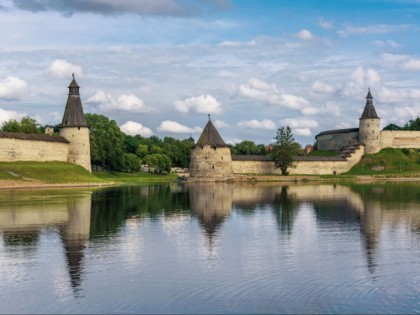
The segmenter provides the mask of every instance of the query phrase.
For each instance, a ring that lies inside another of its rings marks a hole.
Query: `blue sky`
[[[85,112],[103,114],[116,121],[123,131],[129,134],[168,136],[184,139],[192,135],[196,140],[210,115],[224,140],[232,144],[247,139],[263,145],[272,142],[278,127],[290,125],[296,138],[302,145],[313,144],[315,135],[324,130],[356,127],[365,103],[365,97],[369,87],[383,127],[389,123],[401,124],[420,115],[420,1],[328,0],[285,1],[213,0],[0,0],[0,121],[30,115],[43,124],[58,124],[61,120],[67,96],[67,87],[74,72],[79,83]]]

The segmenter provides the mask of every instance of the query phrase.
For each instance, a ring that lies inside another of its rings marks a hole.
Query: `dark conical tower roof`
[[[369,89],[366,97],[367,101],[364,110],[360,119],[367,119],[374,118],[379,119],[379,118],[376,112],[375,108],[373,104],[373,98]]]
[[[79,92],[79,87],[77,83],[74,78],[74,73],[73,78],[69,86],[69,92],[65,110],[63,117],[62,124],[61,122],[61,127],[88,127],[85,119],[82,105]]]
[[[209,116],[209,120],[196,144],[198,146],[204,146],[208,145],[216,147],[228,147],[228,146],[223,140],[215,127],[212,123]]]

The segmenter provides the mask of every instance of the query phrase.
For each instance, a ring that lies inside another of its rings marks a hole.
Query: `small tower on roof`
[[[201,135],[193,149],[190,162],[189,175],[191,180],[225,181],[229,180],[233,180],[232,158],[231,157],[230,146],[225,143],[217,130],[211,121],[209,114],[209,119]]]
[[[69,92],[65,110],[60,128],[60,135],[69,141],[68,156],[68,162],[80,165],[91,172],[89,130],[85,118],[79,92],[79,86],[76,81],[73,74],[73,78],[69,86]]]
[[[366,97],[366,104],[363,112],[359,120],[359,142],[365,145],[365,153],[372,154],[380,151],[381,147],[380,130],[380,119],[377,114],[373,102],[373,98],[369,88],[368,93]]]

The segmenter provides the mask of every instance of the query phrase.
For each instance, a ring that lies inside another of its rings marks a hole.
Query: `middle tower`
[[[192,180],[225,181],[232,180],[234,179],[230,146],[224,142],[211,120],[209,114],[209,120],[191,154],[190,166],[189,171],[189,175]]]
[[[381,148],[380,129],[380,119],[377,114],[375,108],[373,104],[373,98],[369,88],[366,98],[367,101],[363,112],[360,118],[359,123],[359,142],[365,145],[365,153],[370,154],[374,153],[379,152]]]

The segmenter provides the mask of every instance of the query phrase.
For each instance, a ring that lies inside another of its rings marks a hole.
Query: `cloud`
[[[274,122],[268,119],[265,119],[260,121],[253,119],[255,120],[246,121],[242,121],[237,124],[240,127],[254,129],[263,129],[272,130],[276,129],[276,126]]]
[[[333,23],[330,21],[328,21],[322,18],[321,17],[318,24],[322,29],[326,30],[333,29],[334,27]]]
[[[21,98],[22,96],[28,92],[28,87],[27,83],[23,80],[19,78],[13,76],[9,76],[4,79],[0,81],[0,99],[9,100],[17,100]]]
[[[303,29],[297,33],[297,37],[302,40],[306,41],[311,40],[315,37],[313,35],[309,30],[305,29]]]
[[[334,93],[336,89],[333,86],[318,80],[312,84],[312,91],[316,92],[314,93],[325,94],[329,94]]]
[[[227,0],[202,0],[198,1],[180,0],[118,0],[85,0],[81,1],[57,0],[12,0],[16,8],[23,10],[34,12],[51,11],[60,13],[65,16],[70,16],[76,13],[91,13],[105,15],[110,15],[133,14],[147,16],[154,16],[158,15],[171,16],[185,16],[198,15],[209,10],[226,10],[231,3]]]
[[[256,44],[256,43],[255,39],[252,40],[244,42],[234,41],[224,41],[218,44],[219,47],[225,48],[234,47],[234,48],[239,47],[255,46]]]
[[[326,105],[319,107],[307,107],[302,109],[301,112],[303,115],[307,115],[307,116],[324,114],[328,116],[340,116],[340,107],[330,102],[327,102]]]
[[[152,130],[146,127],[139,123],[132,121],[127,121],[127,122],[120,126],[120,128],[125,134],[134,136],[135,135],[140,135],[144,137],[149,137],[153,135],[153,134]]]
[[[292,130],[295,135],[300,136],[311,136],[312,134],[311,130],[308,128],[291,128],[294,130]]]
[[[15,111],[3,110],[5,109],[0,108],[0,127],[3,122],[13,119],[18,120],[28,115],[25,113],[19,113]]]
[[[404,63],[403,62],[402,68],[403,70],[412,71],[419,71],[420,69],[420,59],[410,58],[412,59],[410,59]]]
[[[419,71],[420,69],[420,58],[413,57],[409,55],[393,54],[385,53],[381,55],[381,59],[385,62],[390,64],[394,64],[398,66],[403,70],[408,71]]]
[[[301,119],[287,118],[280,121],[282,125],[286,125],[290,127],[291,128],[314,128],[319,126],[318,122],[312,119]]]
[[[217,114],[222,112],[222,104],[212,96],[207,94],[205,95],[201,95],[197,97],[193,97],[187,98],[182,101],[178,101],[180,100],[174,102],[174,106],[176,110],[182,113],[187,113],[191,110],[197,113]]]
[[[106,112],[113,111],[124,111],[134,113],[149,113],[154,112],[152,108],[145,105],[144,102],[140,98],[133,94],[123,94],[116,100],[109,94],[102,91],[97,91],[95,94],[86,100],[86,103],[98,107],[102,111]]]
[[[413,27],[414,26],[406,24],[398,25],[378,24],[374,24],[376,25],[361,26],[357,27],[353,26],[349,26],[337,32],[340,36],[345,37],[352,35],[369,34],[384,34],[393,32],[404,31],[413,28]]]
[[[348,81],[342,89],[341,94],[345,96],[357,96],[364,92],[362,91],[367,91],[367,88],[370,87],[379,88],[381,82],[381,78],[377,71],[370,69],[365,69],[362,67],[357,67],[351,74],[351,81]]]
[[[400,46],[395,41],[391,40],[383,40],[385,41],[379,40],[374,40],[372,43],[377,46],[380,47],[388,46],[393,48],[397,48]]]
[[[176,133],[198,133],[202,131],[202,128],[198,127],[192,128],[190,128],[184,125],[182,125],[177,122],[169,120],[165,120],[167,121],[162,121],[157,130],[161,132]]]
[[[304,107],[308,105],[308,101],[301,97],[290,94],[282,94],[277,88],[274,84],[270,84],[264,81],[255,78],[251,78],[247,84],[243,84],[239,86],[239,92],[244,96],[254,99],[265,101],[269,103],[274,105],[278,105],[294,109],[299,109]]]
[[[60,79],[69,79],[73,73],[77,76],[77,77],[82,76],[82,67],[75,65],[74,65],[70,63],[65,60],[60,59],[56,59],[49,65],[48,70],[48,72],[52,77]]]
[[[215,126],[215,127],[219,128],[223,128],[230,127],[228,126],[230,125],[225,122],[221,120],[215,120],[214,124]]]

